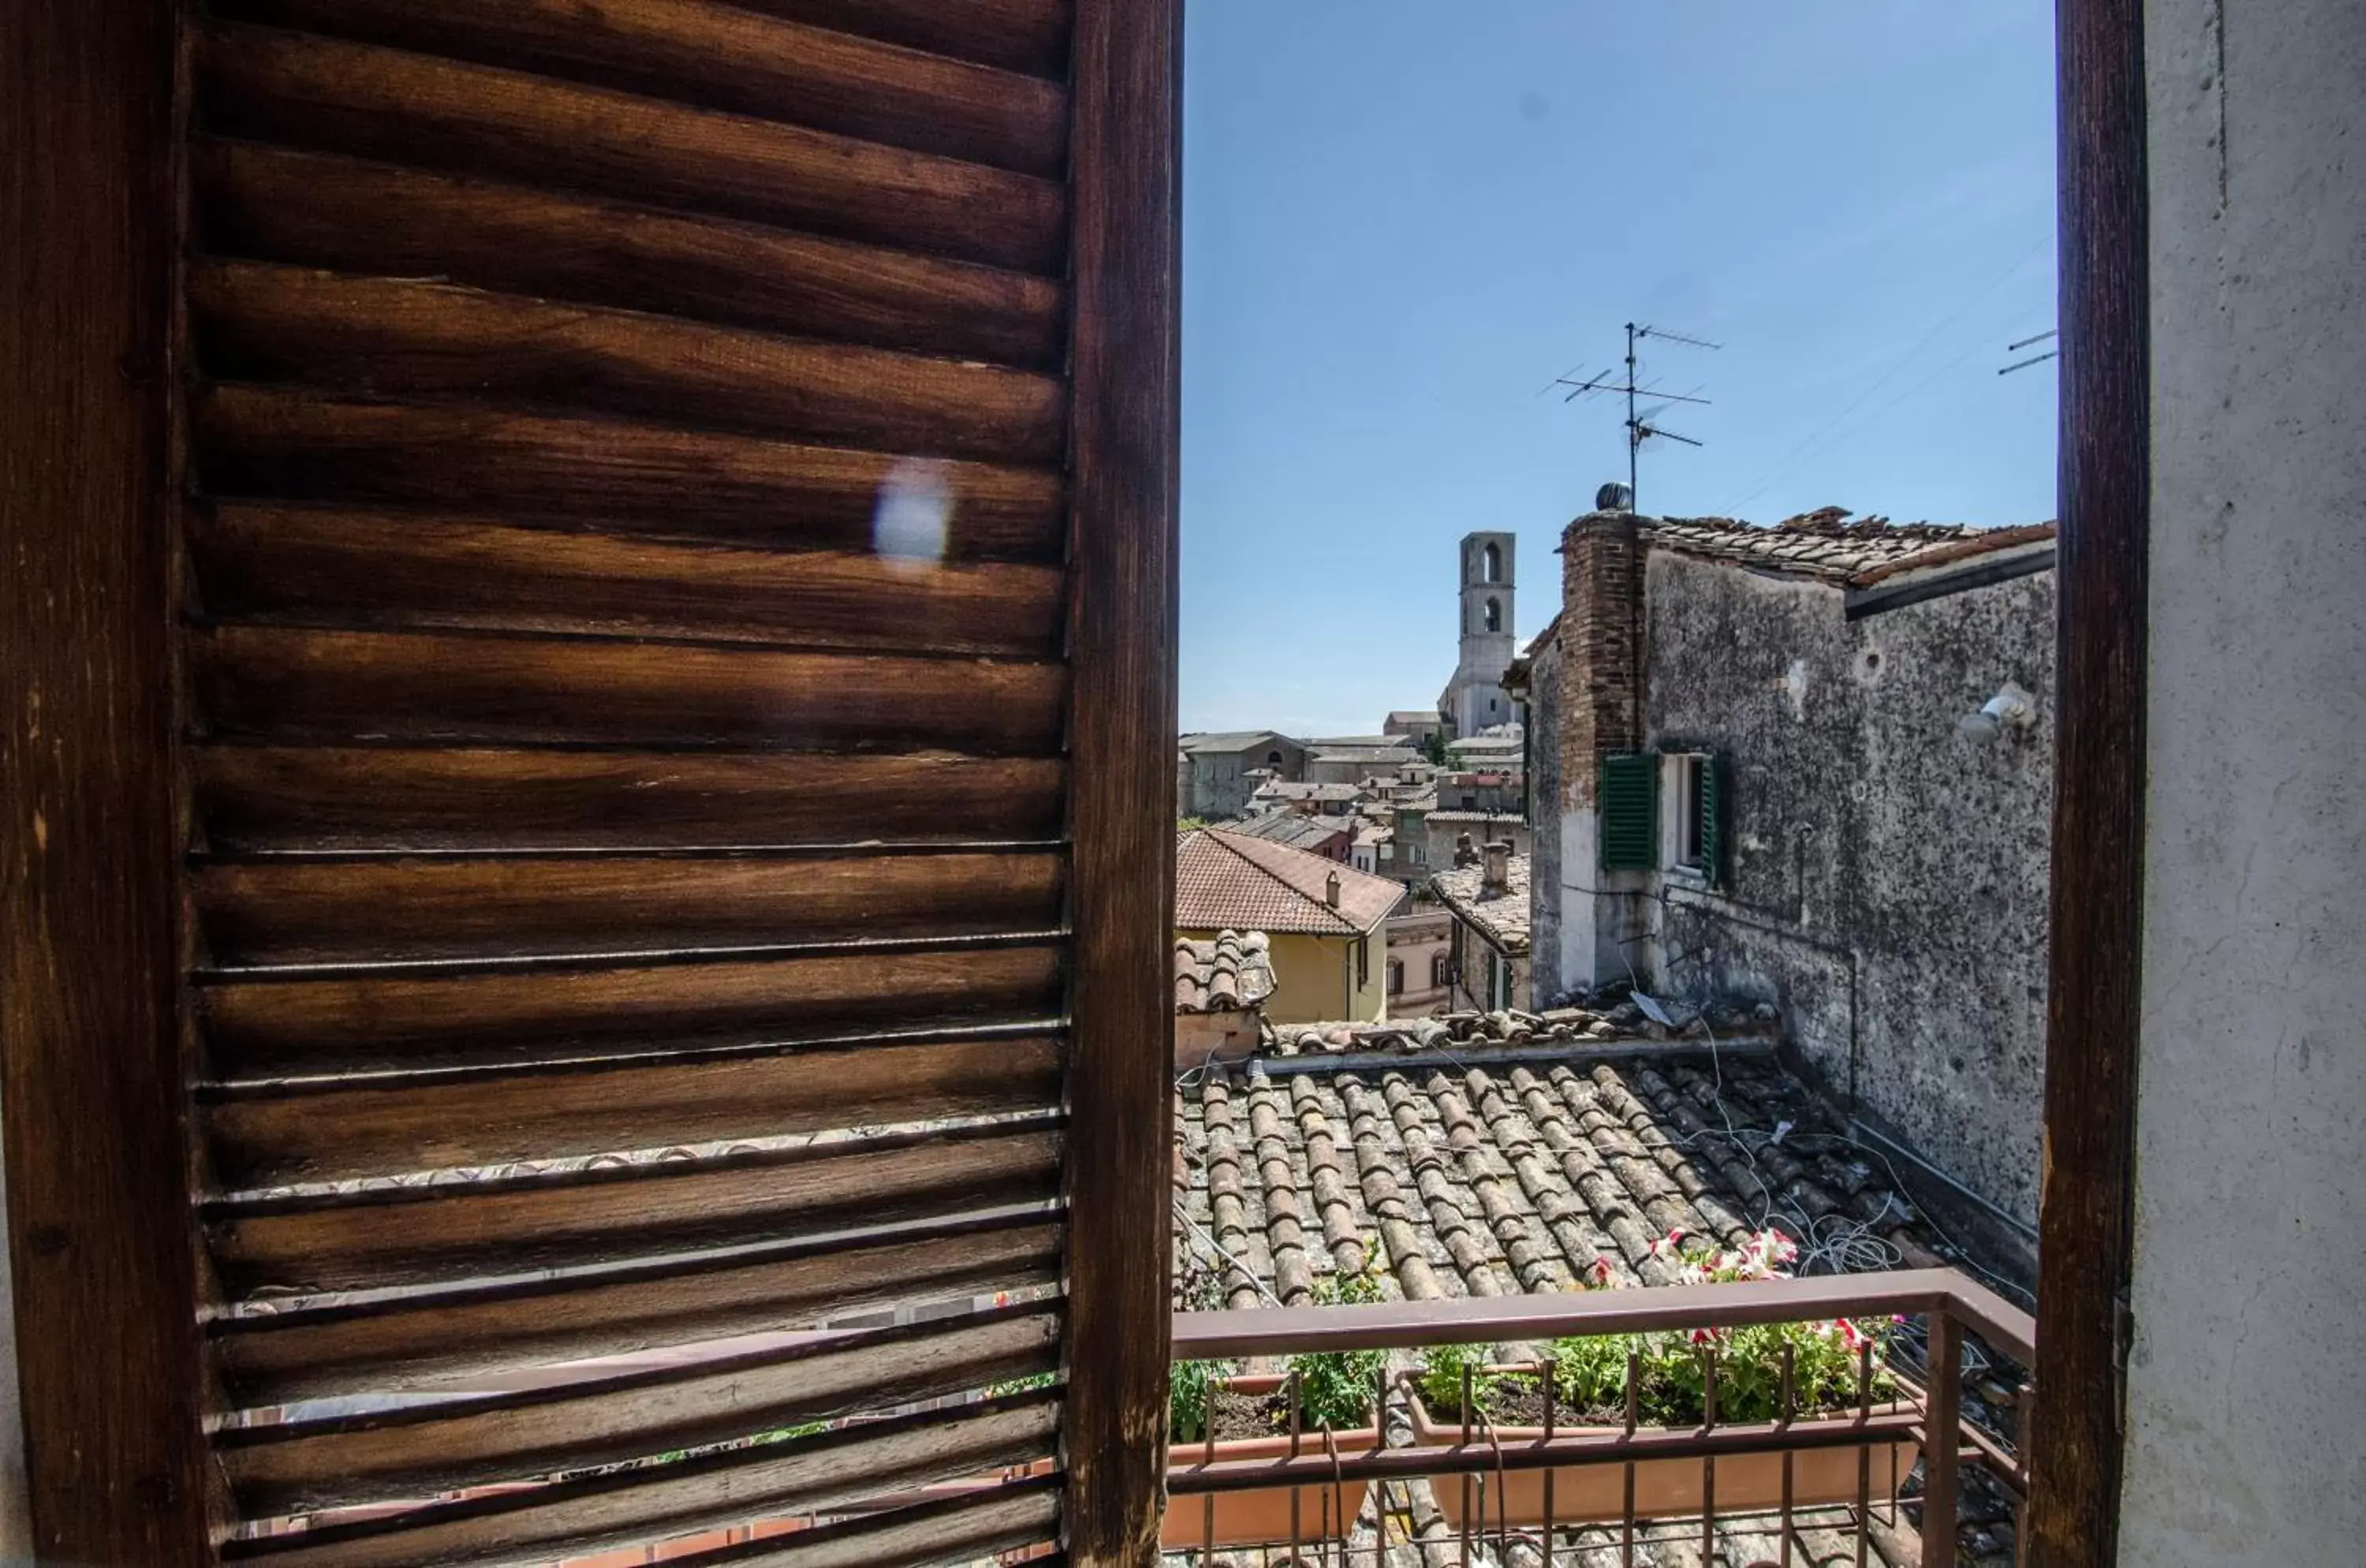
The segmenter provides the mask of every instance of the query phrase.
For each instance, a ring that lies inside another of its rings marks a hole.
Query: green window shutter
[[[1600,766],[1599,817],[1600,863],[1605,870],[1651,870],[1658,863],[1658,759],[1654,753],[1619,753],[1604,758]]]
[[[1727,881],[1727,785],[1724,759],[1719,753],[1704,756],[1699,772],[1699,795],[1698,805],[1703,871],[1710,886],[1723,887]]]

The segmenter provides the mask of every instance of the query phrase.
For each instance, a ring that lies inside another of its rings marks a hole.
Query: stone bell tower
[[[1459,552],[1459,660],[1453,678],[1440,697],[1438,707],[1448,737],[1466,739],[1492,726],[1513,722],[1517,715],[1501,682],[1515,654],[1514,631],[1515,536],[1507,532],[1474,532],[1462,537]]]

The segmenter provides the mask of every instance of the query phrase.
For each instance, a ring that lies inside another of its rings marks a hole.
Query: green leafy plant
[[[1386,1359],[1384,1350],[1310,1352],[1290,1357],[1284,1370],[1297,1379],[1301,1430],[1316,1430],[1326,1425],[1337,1432],[1364,1426],[1374,1410]]]
[[[1316,1430],[1327,1423],[1335,1432],[1362,1427],[1375,1408],[1387,1355],[1380,1350],[1304,1353],[1289,1358],[1284,1371],[1297,1376],[1301,1430]],[[1383,1259],[1374,1252],[1357,1271],[1339,1270],[1316,1278],[1312,1290],[1317,1305],[1367,1304],[1386,1300],[1386,1270]]]
[[[1716,1365],[1719,1420],[1741,1423],[1771,1421],[1782,1413],[1782,1363],[1786,1346],[1792,1358],[1795,1412],[1839,1409],[1855,1403],[1859,1353],[1869,1346],[1872,1397],[1889,1398],[1897,1388],[1885,1362],[1895,1319],[1871,1323],[1837,1319],[1722,1329],[1564,1338],[1552,1345],[1557,1396],[1572,1412],[1618,1416],[1625,1410],[1628,1357],[1635,1359],[1638,1417],[1647,1425],[1684,1426],[1705,1419],[1709,1365]],[[1653,1254],[1670,1262],[1684,1283],[1703,1283],[1783,1278],[1796,1249],[1782,1235],[1769,1230],[1726,1249],[1675,1231],[1652,1245]]]
[[[1177,827],[1178,833],[1196,831],[1204,829],[1207,825],[1204,818],[1196,815],[1186,815],[1177,817]]]
[[[1189,1360],[1175,1363],[1170,1371],[1169,1417],[1170,1442],[1180,1443],[1202,1442],[1207,1437],[1214,1386],[1233,1371],[1229,1363],[1212,1360]]]
[[[1368,1258],[1362,1268],[1355,1271],[1335,1270],[1315,1280],[1313,1291],[1316,1304],[1369,1304],[1385,1300],[1387,1273],[1383,1259],[1376,1252]]]
[[[1484,1347],[1467,1345],[1444,1345],[1425,1348],[1416,1385],[1432,1409],[1463,1413],[1466,1372],[1470,1393],[1470,1415],[1474,1416],[1490,1412],[1491,1403],[1504,1382],[1504,1374],[1491,1368]]]

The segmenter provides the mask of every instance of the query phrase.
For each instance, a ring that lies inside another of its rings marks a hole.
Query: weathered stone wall
[[[1725,994],[1774,1002],[1793,1046],[1828,1090],[1998,1208],[2033,1225],[2036,1210],[2044,1032],[2055,581],[2046,571],[1846,623],[1839,589],[1651,551],[1645,570],[1643,743],[1651,750],[1719,751],[1729,767],[1729,886],[1714,893],[1670,877],[1635,907],[1661,986],[1683,995]],[[1985,746],[1959,738],[1955,726],[2010,680],[2038,697],[2039,727]]]

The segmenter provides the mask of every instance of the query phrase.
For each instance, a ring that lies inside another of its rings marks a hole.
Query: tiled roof
[[[1504,886],[1491,892],[1484,887],[1484,862],[1437,872],[1431,879],[1431,886],[1444,904],[1506,952],[1515,953],[1528,950],[1530,919],[1529,856],[1515,852],[1507,856]],[[1432,813],[1432,821],[1447,814]]]
[[[1526,818],[1515,813],[1493,813],[1472,810],[1433,810],[1427,814],[1426,820],[1448,823],[1499,824],[1526,827]]]
[[[1355,818],[1312,816],[1290,810],[1277,810],[1227,824],[1228,831],[1319,853],[1319,847],[1342,836],[1352,836],[1356,824]]]
[[[1310,853],[1222,829],[1200,829],[1182,835],[1177,848],[1177,927],[1189,931],[1213,931],[1227,928],[1321,935],[1354,935],[1370,931],[1403,896],[1399,884]],[[1326,903],[1326,885],[1335,875],[1340,888],[1336,908]]]
[[[1997,550],[2052,540],[2056,530],[2051,523],[2024,527],[1978,528],[1960,525],[1896,524],[1878,516],[1852,520],[1845,508],[1828,507],[1765,527],[1719,517],[1639,519],[1639,531],[1653,547],[1849,586],[1864,586],[1898,572],[1945,564]]]
[[[1223,752],[1245,750],[1251,747],[1274,741],[1283,741],[1297,744],[1287,737],[1269,730],[1236,732],[1204,732],[1183,735],[1179,741],[1179,749],[1187,753],[1202,751]]]
[[[1306,742],[1310,750],[1372,748],[1410,751],[1414,750],[1414,743],[1409,737],[1384,735],[1360,735],[1323,737],[1314,738]]]
[[[1253,931],[1244,934],[1226,929],[1211,939],[1177,939],[1175,944],[1174,976],[1176,1010],[1180,1014],[1254,1010],[1272,993],[1276,985],[1266,932]]]
[[[1318,743],[1309,749],[1308,762],[1334,762],[1400,764],[1416,759],[1421,753],[1408,745],[1357,742],[1345,744]]]
[[[1256,793],[1274,799],[1320,801],[1354,801],[1362,793],[1353,784],[1331,783],[1311,783],[1274,779],[1259,786]]]
[[[1387,715],[1384,723],[1417,723],[1435,724],[1440,720],[1441,716],[1437,709],[1425,710],[1394,710]]]
[[[1628,1041],[1565,1043],[1528,1060],[1464,1060],[1441,1048],[1348,1064],[1260,1056],[1183,1075],[1177,1081],[1173,1183],[1184,1224],[1177,1228],[1178,1293],[1188,1302],[1195,1280],[1213,1277],[1217,1295],[1233,1307],[1311,1303],[1316,1278],[1381,1258],[1398,1293],[1411,1300],[1567,1290],[1603,1259],[1622,1284],[1673,1282],[1650,1244],[1673,1228],[1728,1243],[1764,1226],[1781,1229],[1800,1242],[1808,1269],[1944,1262],[1908,1201],[1842,1138],[1842,1122],[1761,1048],[1728,1045],[1719,1057],[1636,1054],[1671,1049]]]

